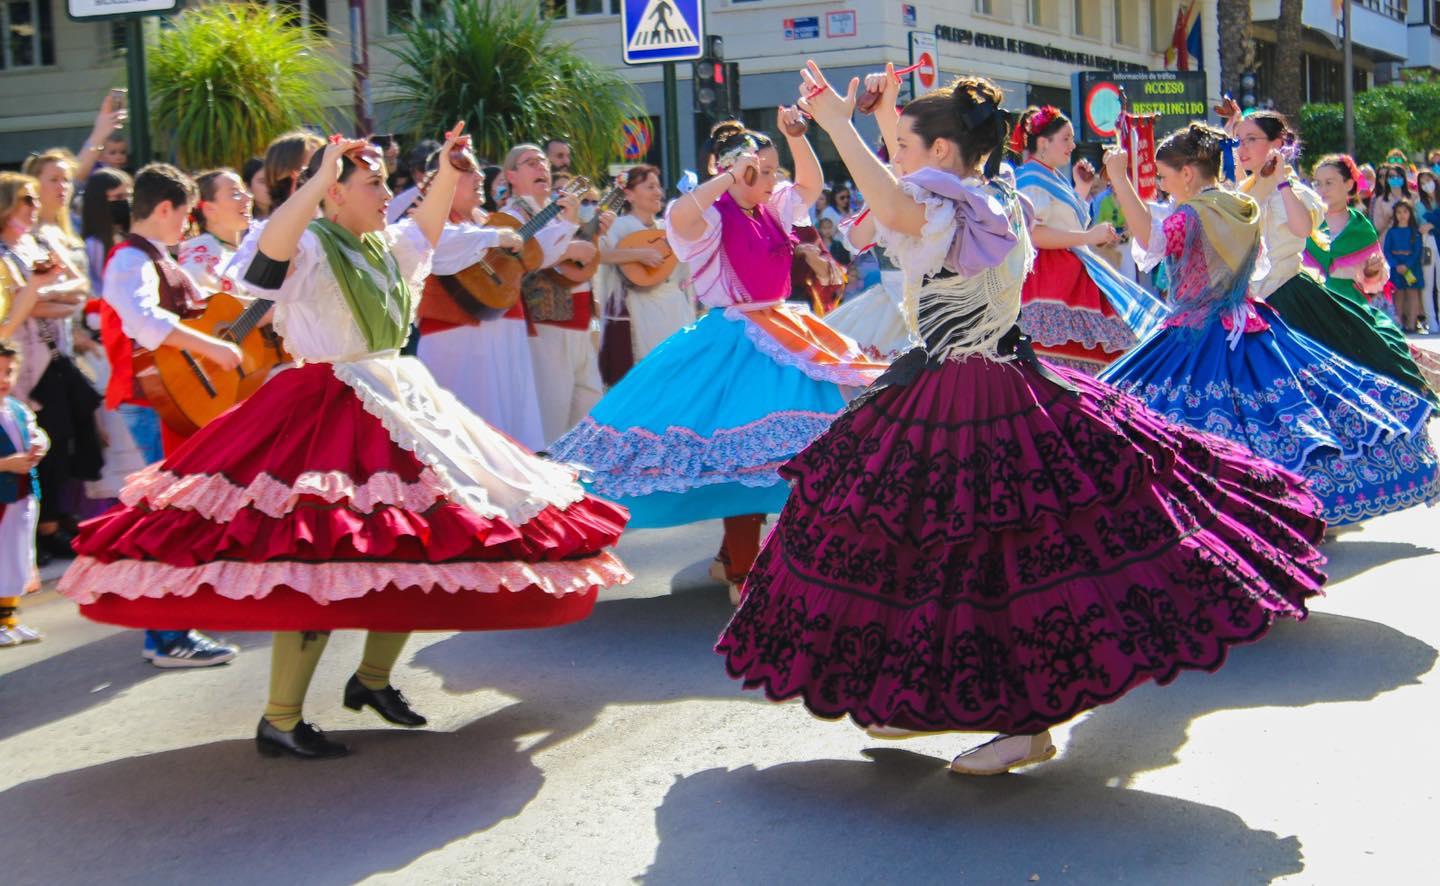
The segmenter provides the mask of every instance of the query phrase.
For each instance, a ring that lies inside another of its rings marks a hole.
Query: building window
[[[540,7],[543,14],[552,19],[564,19],[583,16],[606,15],[620,15],[620,0],[540,0]]]
[[[1058,0],[1028,0],[1027,22],[1033,26],[1054,30],[1058,29],[1059,9]]]
[[[394,33],[415,22],[429,22],[435,20],[440,13],[442,0],[386,0],[386,32]]]
[[[1139,0],[1114,0],[1113,7],[1115,26],[1115,43],[1124,46],[1139,47],[1140,19]]]
[[[328,19],[327,0],[269,0],[268,5],[273,8],[279,8],[288,10],[296,16],[298,24],[313,28],[322,33],[328,32]]]
[[[1151,51],[1161,54],[1171,46],[1180,0],[1150,0],[1150,11]]]
[[[53,22],[50,0],[6,0],[0,10],[0,20],[5,36],[3,49],[0,53],[0,69],[9,70],[55,65]]]
[[[979,14],[991,16],[995,15],[994,5],[995,0],[975,0],[975,12]],[[1436,0],[1439,4],[1440,0]]]
[[[1073,0],[1074,28],[1075,35],[1095,39],[1099,39],[1101,35],[1101,0]]]
[[[1405,21],[1408,13],[1408,0],[1354,0],[1355,4],[1371,10],[1387,17],[1400,21]]]

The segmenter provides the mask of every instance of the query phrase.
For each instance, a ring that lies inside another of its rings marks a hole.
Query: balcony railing
[[[1408,11],[1408,0],[1353,0],[1354,4],[1370,10],[1384,16],[1402,22],[1406,20]]]

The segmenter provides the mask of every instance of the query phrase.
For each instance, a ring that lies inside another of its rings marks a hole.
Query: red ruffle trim
[[[625,509],[589,495],[562,510],[550,505],[519,528],[502,517],[483,517],[448,501],[420,513],[382,504],[367,514],[312,496],[304,496],[290,512],[276,519],[247,506],[226,522],[211,521],[192,510],[119,507],[87,523],[74,545],[79,553],[107,563],[125,559],[155,561],[182,567],[220,560],[259,562],[278,560],[320,561],[366,559],[406,562],[435,563],[453,560],[507,561],[556,561],[595,553],[616,543],[629,516]]]

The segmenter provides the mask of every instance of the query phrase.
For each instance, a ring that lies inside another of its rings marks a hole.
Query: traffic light
[[[738,91],[738,81],[733,88],[730,84],[732,68],[725,63],[723,51],[723,37],[711,34],[707,39],[705,55],[694,63],[692,80],[694,92],[694,110],[716,120],[724,119],[738,112],[738,102],[731,102],[732,88]]]

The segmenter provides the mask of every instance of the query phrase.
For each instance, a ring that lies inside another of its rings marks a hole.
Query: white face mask
[[[597,208],[595,204],[582,204],[579,209],[579,217],[582,222],[587,222],[594,218],[596,214]]]
[[[1436,183],[1433,181],[1426,181],[1421,184],[1422,191],[1428,194],[1433,194],[1436,189]]]

